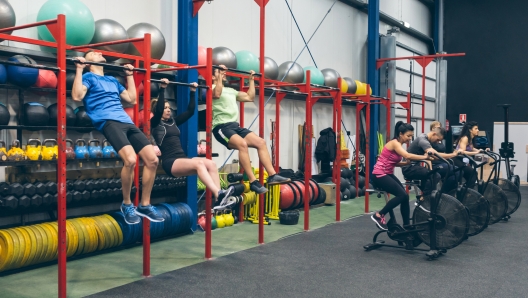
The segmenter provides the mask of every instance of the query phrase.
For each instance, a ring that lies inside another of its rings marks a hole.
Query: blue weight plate
[[[169,232],[169,235],[173,235],[176,234],[178,229],[180,225],[181,218],[175,207],[171,205],[166,203],[164,203],[160,204],[164,206],[170,211],[172,219],[172,223],[171,228]]]
[[[192,227],[192,223],[194,216],[191,208],[187,204],[183,204],[185,209],[186,209],[189,217],[189,221],[187,227],[187,231],[190,231]]]
[[[115,212],[110,214],[116,221],[119,225],[122,231],[123,235],[123,240],[122,245],[126,245],[129,244],[132,238],[133,230],[133,228],[125,222],[123,214],[120,212]]]
[[[184,211],[179,204],[180,203],[176,203],[171,205],[176,209],[174,210],[178,213],[180,220],[179,224],[175,232],[175,234],[179,234],[183,232],[183,229],[186,224],[187,219],[184,213]]]
[[[179,204],[180,211],[184,214],[185,220],[184,224],[182,226],[181,231],[182,233],[186,233],[189,232],[188,226],[189,227],[191,223],[190,213],[189,213],[187,208],[186,207],[187,205],[183,203],[179,203],[180,205]]]
[[[158,210],[165,220],[163,223],[164,228],[163,231],[162,236],[168,236],[172,227],[172,216],[169,209],[165,206],[161,205],[157,205],[159,206],[156,206]]]

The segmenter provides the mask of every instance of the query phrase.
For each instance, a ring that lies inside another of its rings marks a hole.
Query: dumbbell
[[[82,180],[77,179],[77,180],[74,181],[72,187],[73,185],[73,190],[75,190],[81,192],[85,190],[85,182]]]
[[[86,201],[89,200],[90,200],[91,194],[89,191],[85,190],[81,193],[82,195],[82,200]]]
[[[36,194],[36,187],[31,183],[25,183],[23,186],[24,191],[24,195],[30,196],[30,197]]]
[[[118,197],[122,196],[122,188],[115,188],[111,191],[113,191],[113,195],[114,197]]]
[[[9,194],[19,198],[24,194],[24,187],[19,183],[13,183],[9,185]],[[20,201],[19,204],[20,206]]]
[[[85,189],[86,191],[90,192],[94,190],[95,188],[95,183],[93,179],[89,179],[84,181]]]
[[[54,194],[49,193],[45,193],[42,197],[42,205],[44,206],[48,206],[52,204],[54,199]]]
[[[104,190],[104,189],[108,188],[108,180],[110,179],[97,179],[96,181],[95,179],[96,189],[100,190]]]
[[[104,199],[108,196],[107,189],[100,189],[99,191],[100,195],[100,199]]]
[[[121,179],[115,178],[116,179],[112,179],[112,183],[113,184],[109,185],[109,187],[116,188],[120,188],[121,186]]]
[[[0,199],[0,205],[11,210],[13,210],[17,208],[18,206],[18,199],[15,197],[11,195]]]
[[[99,200],[100,198],[100,194],[99,190],[92,190],[90,196],[91,200]]]
[[[44,194],[48,193],[47,187],[44,183],[40,182],[35,182],[34,185],[36,190],[36,194],[40,195],[41,196],[46,195]]]
[[[81,192],[75,190],[67,193],[67,195],[71,195],[73,203],[74,202],[78,202],[82,201],[83,197],[83,194],[82,196]]]
[[[66,195],[66,200],[67,204],[71,203],[73,199],[73,196],[71,192],[67,192]],[[58,199],[58,194],[55,194],[54,197],[54,203],[57,203]]]
[[[31,204],[31,199],[26,195],[22,195],[22,196],[18,198],[19,206],[21,208],[28,208]]]
[[[34,194],[30,199],[31,205],[33,207],[40,207],[42,204],[43,197],[38,194]]]
[[[6,196],[10,195],[10,185],[8,183],[4,182],[0,182],[0,195],[2,196]]]
[[[57,193],[57,185],[56,183],[52,181],[49,181],[45,183],[47,191],[47,193],[49,193],[53,194]]]

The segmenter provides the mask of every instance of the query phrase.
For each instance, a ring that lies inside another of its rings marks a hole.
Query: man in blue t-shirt
[[[113,76],[104,76],[103,66],[83,64],[85,62],[96,62],[103,63],[107,61],[99,51],[89,51],[82,57],[78,57],[79,63],[77,63],[76,75],[72,90],[72,98],[76,101],[83,101],[87,114],[91,119],[95,128],[104,134],[107,139],[122,159],[124,164],[121,173],[123,203],[121,207],[125,220],[129,224],[136,224],[140,222],[139,216],[145,217],[154,222],[160,222],[164,220],[158,211],[150,203],[150,197],[155,178],[158,165],[158,159],[152,146],[143,132],[137,128],[123,108],[121,100],[125,101],[131,104],[136,104],[136,90],[132,72],[133,66],[129,64],[124,65],[128,88],[126,90]],[[130,197],[136,162],[136,153],[144,161],[141,202],[137,209],[132,203]],[[85,69],[89,70],[83,75]]]

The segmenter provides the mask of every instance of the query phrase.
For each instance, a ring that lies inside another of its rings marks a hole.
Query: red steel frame
[[[388,61],[403,60],[415,60],[422,68],[422,129],[422,133],[425,133],[425,91],[426,71],[426,67],[436,58],[444,57],[448,57],[465,56],[465,53],[456,53],[452,54],[437,54],[433,55],[413,56],[377,59],[376,64],[376,68],[379,69],[384,63]],[[411,102],[410,93],[408,96],[407,105],[403,102],[399,102],[404,108],[408,110],[407,118],[407,122],[410,123],[411,119],[410,120]]]

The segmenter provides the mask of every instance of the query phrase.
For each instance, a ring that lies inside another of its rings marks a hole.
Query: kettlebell
[[[217,211],[215,217],[217,222],[218,228],[224,228],[226,226],[225,221],[225,220],[221,211]]]
[[[7,159],[7,154],[6,145],[4,141],[0,141],[0,146],[1,144],[0,151],[0,161],[6,161]]]
[[[34,161],[38,160],[42,160],[41,150],[42,146],[41,141],[37,139],[29,139],[27,144],[26,151],[26,155],[29,160],[33,160]]]
[[[205,215],[204,213],[200,213],[199,215],[198,213],[198,217],[197,224],[202,228],[200,229],[205,230],[206,224]]]
[[[204,143],[207,141],[202,139],[199,143],[197,147],[197,154],[201,155],[205,155],[206,153],[206,145],[202,143]]]
[[[117,155],[116,151],[114,149],[110,144],[106,138],[103,142],[103,147],[102,151],[104,159],[105,158],[115,158]]]
[[[100,145],[100,141],[97,139],[93,139],[89,141],[89,147],[88,149],[90,158],[94,159],[97,158],[101,158],[103,157],[103,153],[101,148]],[[97,145],[92,145],[94,143]]]
[[[217,227],[218,229],[218,224],[214,216],[212,216],[211,222],[212,228],[210,229],[215,230]]]
[[[235,220],[232,213],[232,210],[229,209],[225,211],[224,216],[225,221],[226,225],[226,226],[230,226],[234,225]]]
[[[76,159],[88,159],[89,157],[89,153],[84,139],[78,139],[77,141],[76,139],[76,144],[75,153]]]
[[[25,152],[20,148],[20,144],[19,140],[14,140],[12,143],[11,149],[7,152],[7,156],[9,161],[18,161],[25,160],[26,158]]]
[[[76,155],[72,146],[73,146],[73,141],[70,139],[66,139],[66,147],[65,152],[67,160],[68,159],[75,159]]]
[[[53,139],[47,139],[45,140],[44,140],[42,149],[41,153],[43,161],[44,160],[56,160],[58,156],[58,150],[57,141]],[[47,144],[51,144],[51,146],[47,146]]]

